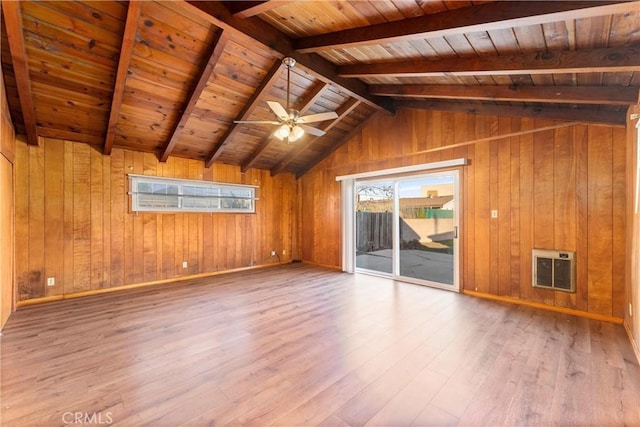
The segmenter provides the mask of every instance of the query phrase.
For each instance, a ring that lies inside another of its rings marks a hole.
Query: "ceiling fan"
[[[268,124],[279,125],[274,134],[275,137],[282,141],[286,140],[289,144],[298,140],[304,135],[305,131],[314,136],[323,136],[326,132],[320,129],[307,125],[308,123],[319,122],[337,118],[337,113],[333,111],[303,116],[301,116],[299,111],[290,107],[290,77],[291,69],[295,66],[296,60],[290,57],[285,57],[282,61],[283,65],[287,68],[287,100],[285,109],[279,102],[273,101],[267,101],[268,106],[276,116],[278,120],[258,120],[254,121],[248,120],[233,121],[236,123]]]

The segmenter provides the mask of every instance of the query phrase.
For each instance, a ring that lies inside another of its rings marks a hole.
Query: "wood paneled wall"
[[[627,214],[627,230],[626,234],[627,252],[625,299],[627,309],[625,309],[625,324],[631,335],[636,354],[640,362],[640,208],[636,212],[636,198],[640,196],[636,175],[640,172],[638,162],[638,130],[636,126],[638,119],[631,119],[631,114],[640,114],[640,104],[629,108],[627,119],[627,195],[628,205],[626,210]]]
[[[14,306],[14,282],[13,278],[14,268],[14,231],[13,208],[14,204],[13,169],[15,138],[15,134],[9,111],[6,97],[3,77],[0,69],[0,110],[1,114],[0,121],[0,330],[4,326]]]
[[[621,127],[574,125],[432,152],[425,151],[443,146],[563,124],[553,121],[416,110],[400,110],[395,117],[386,116],[372,122],[357,135],[301,179],[301,247],[303,260],[333,266],[340,265],[340,191],[335,176],[464,157],[471,163],[463,169],[462,190],[463,204],[461,253],[462,261],[461,281],[464,289],[536,302],[620,318],[624,316],[625,242],[625,129]],[[531,248],[553,248],[577,251],[577,292],[572,294],[532,288],[531,283]],[[491,209],[499,210],[498,219],[491,219]]]
[[[19,301],[70,294],[273,263],[279,258],[270,256],[270,250],[277,250],[281,261],[288,261],[295,257],[294,203],[297,183],[291,174],[282,174],[272,178],[268,171],[250,170],[242,175],[238,167],[222,165],[204,169],[202,161],[173,158],[161,164],[153,154],[114,149],[111,156],[104,156],[89,145],[45,138],[40,148],[18,143],[16,150],[16,275]],[[256,214],[158,214],[129,212],[128,173],[259,185]],[[47,277],[55,277],[55,286],[46,286]],[[183,260],[187,262],[188,268],[182,268]]]

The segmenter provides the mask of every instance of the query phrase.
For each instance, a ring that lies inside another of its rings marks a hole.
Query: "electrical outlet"
[[[271,256],[276,256],[276,251],[274,250],[271,251]]]
[[[188,265],[187,261],[183,261],[182,266],[185,270],[188,266]]]
[[[498,210],[491,210],[491,218],[495,219],[498,218]]]
[[[55,284],[55,278],[53,277],[48,277],[47,280],[47,286],[54,286]]]
[[[285,255],[286,255],[286,251],[287,250],[283,249],[282,254]]]

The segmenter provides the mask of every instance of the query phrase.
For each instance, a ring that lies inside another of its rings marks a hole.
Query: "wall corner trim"
[[[626,320],[623,324],[625,330],[627,334],[631,344],[634,353],[638,362],[639,365],[640,363],[640,347],[639,345],[640,343],[636,342],[634,338],[631,330]]]

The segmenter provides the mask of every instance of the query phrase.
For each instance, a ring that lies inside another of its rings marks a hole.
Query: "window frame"
[[[129,180],[130,212],[172,213],[237,213],[254,214],[257,200],[256,191],[259,187],[251,185],[187,179],[160,177],[148,175],[127,174]],[[141,184],[157,189],[156,191],[146,192],[138,191]],[[147,195],[149,196],[145,205],[144,201]],[[164,185],[165,193],[160,192]],[[234,192],[240,192],[240,195],[234,195]],[[185,193],[185,188],[189,189]]]

